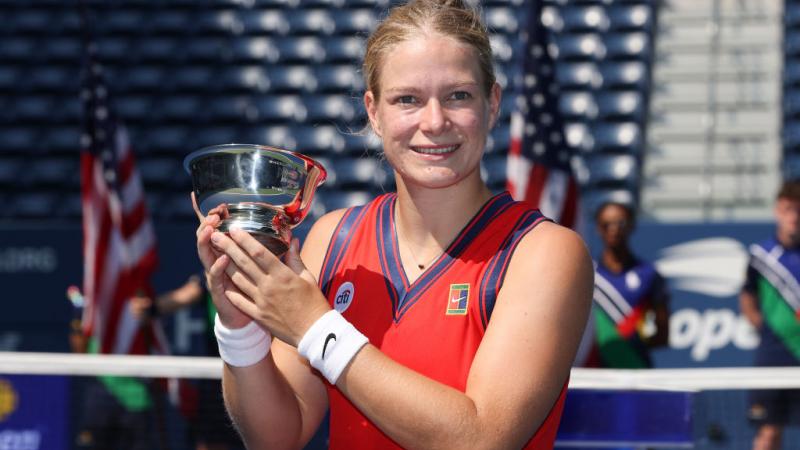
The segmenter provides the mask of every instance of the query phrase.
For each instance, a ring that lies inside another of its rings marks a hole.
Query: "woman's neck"
[[[398,197],[395,207],[395,224],[406,245],[412,248],[412,253],[424,262],[429,256],[432,258],[445,249],[467,223],[493,195],[483,183],[467,186],[463,185],[440,189],[432,189],[416,187],[409,188],[400,181],[396,184]]]
[[[601,259],[602,264],[609,270],[615,273],[619,273],[632,266],[635,261],[635,257],[627,245],[614,248],[605,248],[602,254]]]

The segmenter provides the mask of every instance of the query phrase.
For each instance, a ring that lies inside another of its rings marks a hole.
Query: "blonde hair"
[[[455,39],[474,48],[478,55],[479,68],[483,76],[482,87],[485,95],[489,96],[495,81],[491,47],[487,31],[480,18],[479,12],[461,0],[413,0],[406,4],[393,8],[388,15],[378,26],[367,41],[364,61],[362,69],[367,89],[378,99],[380,90],[379,82],[381,69],[385,55],[400,43],[426,32],[435,32]]]

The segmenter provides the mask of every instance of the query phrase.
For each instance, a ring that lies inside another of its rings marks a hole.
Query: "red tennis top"
[[[482,339],[514,249],[525,234],[546,218],[524,203],[514,201],[507,192],[491,198],[461,231],[441,256],[413,283],[409,282],[402,268],[395,226],[395,194],[382,195],[366,205],[348,209],[335,230],[325,257],[320,276],[320,285],[332,306],[369,339],[370,343],[394,360],[419,373],[463,392],[472,362]],[[333,386],[328,385],[330,408],[330,449],[386,449],[399,447],[367,418]],[[532,449],[552,449],[563,406],[567,383],[545,420],[525,447]]]

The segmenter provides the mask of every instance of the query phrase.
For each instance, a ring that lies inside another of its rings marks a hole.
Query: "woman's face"
[[[475,49],[470,46],[439,34],[423,35],[400,43],[387,53],[380,69],[380,95],[370,91],[365,94],[365,102],[373,130],[382,138],[385,155],[404,182],[435,188],[451,186],[471,176],[479,176],[479,167],[487,136],[497,117],[500,101],[500,85],[494,86],[488,99],[482,89],[482,78]]]
[[[626,244],[630,234],[633,230],[633,225],[631,222],[631,218],[625,208],[618,205],[610,204],[604,207],[599,213],[597,217],[597,228],[600,236],[606,247],[613,248]]]

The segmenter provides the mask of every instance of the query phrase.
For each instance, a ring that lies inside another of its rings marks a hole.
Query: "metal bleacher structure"
[[[781,176],[782,157],[781,132],[781,91],[783,2],[750,0],[666,0],[660,8],[648,136],[647,158],[643,170],[641,211],[646,217],[660,221],[752,221],[769,220],[772,216],[772,204]],[[784,142],[788,149],[793,136],[797,134],[795,126],[784,127]],[[790,37],[787,33],[786,51],[792,54]],[[787,1],[787,9],[795,2]]]
[[[361,101],[363,86],[359,64],[366,35],[392,2],[388,0],[100,0],[87,2],[100,61],[104,65],[116,112],[129,130],[152,213],[158,222],[195,220],[187,195],[191,187],[181,161],[190,151],[209,145],[234,142],[266,144],[301,151],[323,161],[330,178],[318,193],[311,215],[360,202],[393,187],[392,175],[380,157],[377,140],[361,132],[366,120]],[[81,130],[80,80],[82,31],[77,1],[0,0],[0,35],[0,198],[5,206],[0,213],[2,220],[80,220],[79,146]],[[657,11],[655,1],[581,1],[547,1],[542,21],[552,32],[553,41],[548,49],[556,60],[557,77],[562,89],[560,108],[567,118],[567,140],[579,149],[577,173],[589,205],[609,198],[637,204],[645,156]],[[518,77],[519,48],[518,33],[525,23],[524,0],[487,0],[480,4],[491,31],[498,77],[505,90],[502,115],[489,140],[483,173],[493,190],[504,190],[506,150],[509,142],[509,119],[514,103],[513,80]]]

